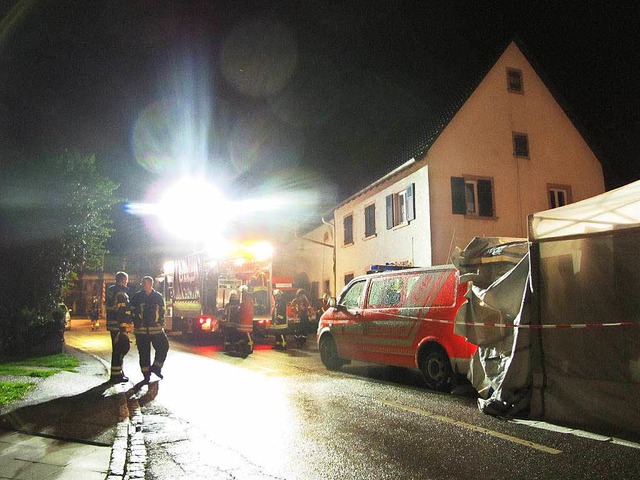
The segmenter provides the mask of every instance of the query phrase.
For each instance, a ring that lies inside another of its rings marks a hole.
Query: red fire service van
[[[453,373],[464,374],[468,372],[470,360],[477,348],[463,337],[454,333],[454,319],[459,308],[464,302],[468,284],[459,282],[458,271],[450,265],[439,267],[415,268],[370,274],[353,279],[344,289],[337,300],[321,317],[318,327],[318,344],[323,364],[330,370],[337,370],[352,359],[373,363],[420,368],[430,389],[445,391],[450,390]]]

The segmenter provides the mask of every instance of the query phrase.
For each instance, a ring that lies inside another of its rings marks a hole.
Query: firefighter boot
[[[150,373],[153,373],[161,379],[163,379],[164,378],[162,374],[161,373],[161,367],[157,365],[152,365],[150,368]]]
[[[247,355],[250,354],[254,353],[253,352],[254,343],[250,333],[247,333],[247,339],[248,339],[246,347],[247,351]]]
[[[273,348],[282,350],[286,349],[286,339],[284,335],[277,335],[276,338],[276,342]]]

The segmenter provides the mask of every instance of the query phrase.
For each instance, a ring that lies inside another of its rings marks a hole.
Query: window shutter
[[[344,245],[353,244],[353,215],[349,215],[345,217],[343,222],[344,226]]]
[[[388,195],[386,198],[386,217],[387,229],[389,229],[393,228],[394,224],[394,218],[393,199],[393,195]]]
[[[478,190],[479,216],[485,216],[490,217],[494,216],[493,207],[492,186],[492,182],[489,180],[477,180]]]
[[[411,221],[415,219],[415,197],[414,193],[415,187],[415,183],[411,183],[408,187],[406,191],[406,211],[407,221]]]
[[[463,177],[451,177],[452,203],[452,214],[466,214],[465,193],[465,182]]]

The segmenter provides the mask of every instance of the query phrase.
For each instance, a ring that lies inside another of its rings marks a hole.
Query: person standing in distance
[[[161,371],[167,356],[169,345],[168,339],[164,330],[164,300],[161,294],[153,289],[153,277],[145,276],[142,280],[142,289],[132,296],[131,304],[134,326],[134,332],[139,353],[139,360],[145,383],[149,383],[152,373],[163,379]],[[155,350],[155,357],[151,366],[151,345]]]
[[[108,288],[106,295],[106,306],[107,328],[111,335],[112,351],[110,378],[109,382],[116,383],[127,382],[129,379],[124,375],[123,368],[123,360],[130,348],[130,341],[128,335],[128,331],[130,331],[132,322],[130,304],[127,285],[128,281],[128,274],[123,271],[118,271],[115,276],[116,283]]]

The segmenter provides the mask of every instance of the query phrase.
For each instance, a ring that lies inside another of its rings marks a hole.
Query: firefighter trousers
[[[151,334],[136,334],[136,341],[139,354],[139,363],[145,379],[148,379],[151,373],[161,374],[160,373],[166,359],[169,348],[169,342],[165,332]],[[151,365],[151,346],[153,346],[155,353],[153,365]]]
[[[130,341],[126,332],[114,331],[110,331],[112,348],[111,365],[111,369],[110,374],[111,378],[116,378],[124,376],[123,367],[123,361],[124,357],[128,352],[130,348]]]

